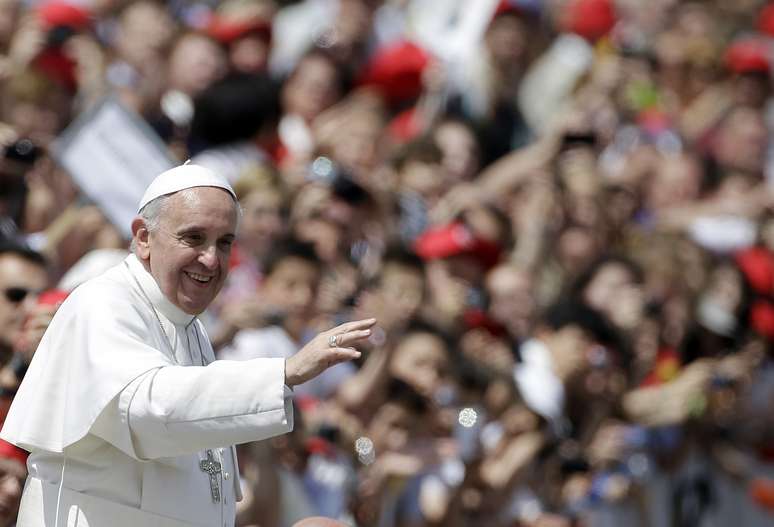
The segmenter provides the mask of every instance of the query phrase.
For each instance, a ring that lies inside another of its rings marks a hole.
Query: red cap
[[[271,24],[267,21],[262,19],[242,20],[237,20],[213,14],[210,19],[206,29],[207,33],[216,40],[225,44],[229,44],[242,37],[251,33],[259,35],[268,42],[271,40],[272,32]]]
[[[84,30],[91,26],[91,16],[90,12],[81,6],[72,4],[58,0],[52,0],[41,4],[37,8],[38,16],[46,29],[59,26],[65,26],[77,30]]]
[[[366,66],[358,84],[366,86],[372,86],[378,89],[390,104],[418,98],[422,91],[422,73],[432,59],[429,53],[415,44],[403,41],[382,48],[377,51]]]
[[[29,454],[26,451],[19,448],[12,444],[0,439],[0,458],[7,459],[15,460],[26,466],[27,459]]]
[[[465,255],[471,256],[478,260],[485,269],[489,269],[498,263],[501,251],[498,244],[475,236],[466,225],[456,222],[440,227],[428,229],[415,241],[414,250],[423,260],[431,260],[442,259],[454,256]]]
[[[725,62],[728,69],[735,73],[768,73],[770,68],[769,61],[770,50],[768,45],[763,39],[754,37],[736,40],[730,44],[725,53]]]
[[[616,21],[615,7],[612,0],[570,0],[566,6],[566,10],[563,14],[563,26],[566,31],[575,33],[593,42],[609,33],[615,25]]]

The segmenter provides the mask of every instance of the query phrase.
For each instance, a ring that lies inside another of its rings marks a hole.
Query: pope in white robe
[[[150,186],[138,208],[164,196],[179,209],[165,213],[160,227],[138,217],[133,224],[135,251],[122,263],[76,289],[61,306],[43,338],[11,408],[0,437],[31,452],[17,527],[233,526],[236,502],[241,498],[234,444],[259,440],[290,431],[294,423],[288,387],[309,380],[329,366],[359,355],[350,345],[367,336],[374,319],[346,324],[322,333],[290,359],[257,359],[244,362],[216,361],[205,329],[197,316],[215,296],[227,274],[230,244],[235,234],[238,214],[233,192],[226,181],[204,168],[187,165],[163,173]]]

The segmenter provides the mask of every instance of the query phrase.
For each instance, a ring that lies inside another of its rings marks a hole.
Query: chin
[[[211,301],[204,303],[200,302],[184,301],[179,304],[179,307],[185,312],[191,315],[198,315],[205,311],[211,302]]]

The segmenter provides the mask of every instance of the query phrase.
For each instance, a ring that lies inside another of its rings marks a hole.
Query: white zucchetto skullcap
[[[162,173],[153,180],[146,190],[138,206],[138,213],[151,201],[159,197],[177,192],[185,189],[197,187],[216,187],[224,189],[231,194],[235,201],[237,200],[234,190],[225,179],[209,169],[188,163],[168,170]]]

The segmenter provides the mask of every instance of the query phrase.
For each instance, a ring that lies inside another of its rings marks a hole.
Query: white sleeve
[[[249,361],[216,361],[204,367],[184,366],[172,366],[155,369],[142,375],[129,384],[100,415],[91,431],[136,459],[152,459],[185,455],[205,449],[260,440],[291,431],[293,426],[291,391],[284,385],[284,359],[256,359]]]

